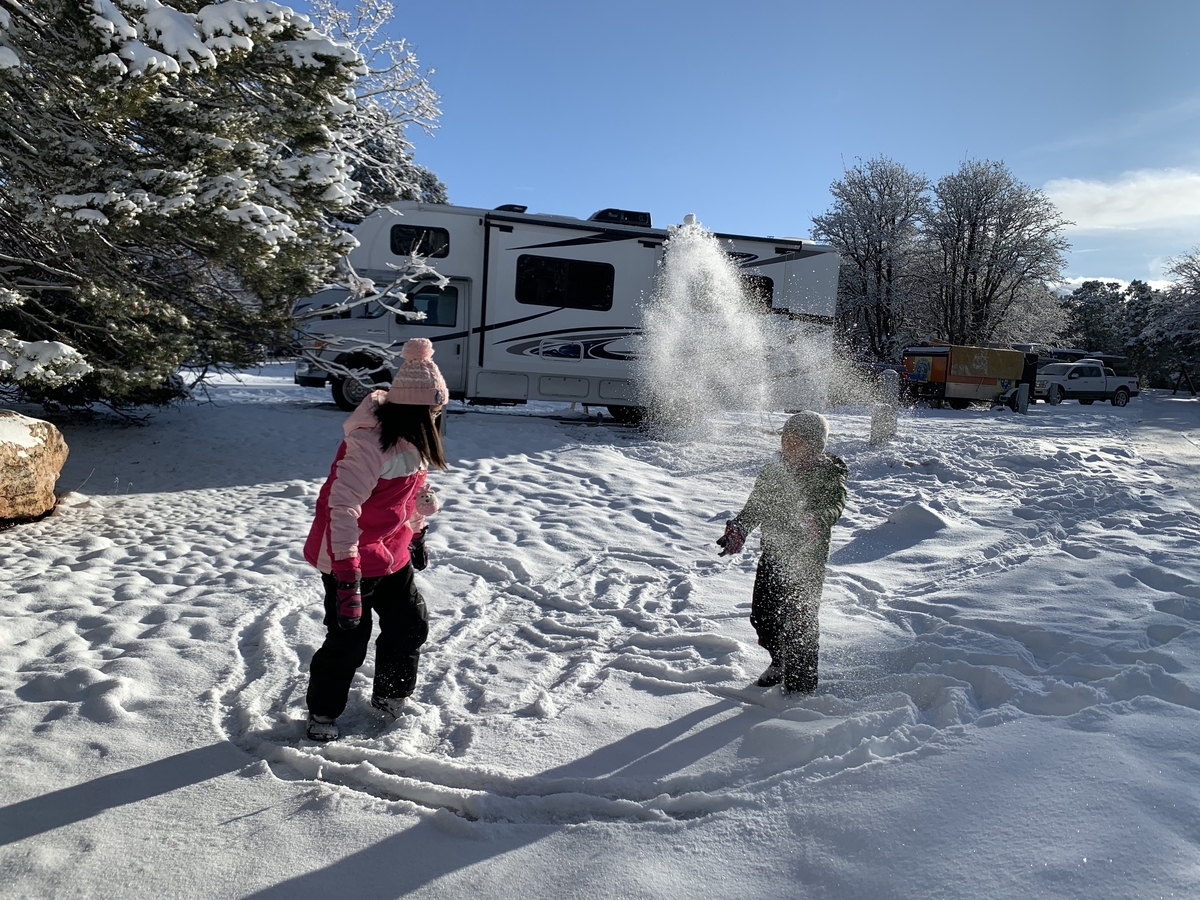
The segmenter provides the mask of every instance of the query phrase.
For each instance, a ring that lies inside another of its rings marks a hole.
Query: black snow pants
[[[816,690],[818,683],[819,626],[818,615],[824,577],[824,564],[798,565],[780,560],[764,551],[758,565],[754,586],[750,619],[757,633],[759,642],[770,654],[772,663],[783,672],[783,688],[789,692],[811,692]]]
[[[378,615],[380,632],[377,640],[373,693],[381,698],[408,697],[415,688],[420,650],[428,635],[427,609],[415,585],[411,563],[392,575],[361,579],[363,617],[356,629],[344,630],[338,625],[336,613],[336,578],[323,573],[326,637],[310,663],[310,680],[306,700],[310,714],[336,717],[344,711],[355,672],[365,659],[372,630],[372,611]]]

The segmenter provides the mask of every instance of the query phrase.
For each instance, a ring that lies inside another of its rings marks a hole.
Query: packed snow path
[[[1005,743],[1015,727],[1059,721],[1077,735],[1119,734],[1145,716],[1161,729],[1164,755],[1181,759],[1169,722],[1193,733],[1199,717],[1200,516],[1179,488],[1142,457],[1136,437],[1149,398],[1124,409],[1035,406],[1027,418],[1004,411],[919,412],[903,420],[898,440],[880,449],[866,446],[869,422],[863,410],[834,411],[832,447],[851,467],[850,502],[837,528],[822,610],[822,687],[814,697],[793,698],[752,686],[767,661],[747,621],[755,555],[719,560],[713,543],[777,444],[777,418],[722,421],[712,441],[671,443],[650,440],[636,431],[524,414],[456,413],[446,435],[452,470],[431,476],[444,503],[430,530],[431,568],[418,576],[433,625],[411,711],[393,724],[369,709],[371,656],[355,681],[340,742],[321,746],[302,738],[308,662],[322,638],[319,582],[299,556],[316,495],[337,443],[343,416],[321,397],[270,373],[221,386],[216,403],[163,414],[146,429],[118,429],[103,423],[67,431],[73,452],[62,485],[84,483],[51,518],[0,534],[0,559],[9,596],[0,624],[0,688],[8,767],[31,798],[48,789],[38,774],[73,752],[103,761],[120,735],[190,730],[198,746],[226,740],[267,765],[260,776],[354,792],[419,816],[440,809],[481,825],[646,824],[756,818],[827,783],[837,792],[884,777],[892,785],[923,777],[920,761]]]

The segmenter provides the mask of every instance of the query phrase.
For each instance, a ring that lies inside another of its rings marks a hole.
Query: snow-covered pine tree
[[[1157,365],[1160,378],[1177,374],[1182,368],[1187,370],[1194,384],[1200,379],[1200,282],[1200,246],[1188,253],[1170,260],[1167,269],[1174,282],[1171,287],[1159,294],[1158,302],[1151,305],[1145,326],[1134,343],[1138,352],[1149,356]]]
[[[1151,325],[1165,314],[1166,304],[1163,292],[1155,289],[1145,282],[1135,279],[1123,291],[1123,319],[1126,338],[1123,352],[1129,359],[1130,370],[1138,375],[1149,387],[1161,387],[1166,384],[1171,364],[1169,355],[1152,334]]]
[[[1124,354],[1128,336],[1125,310],[1126,300],[1123,286],[1117,282],[1085,281],[1080,287],[1074,290],[1064,302],[1067,315],[1067,322],[1064,341],[1067,346],[1111,354]]]
[[[182,363],[199,367],[246,364],[286,328],[291,300],[312,290],[346,249],[348,235],[328,226],[328,211],[350,206],[356,190],[343,144],[343,131],[358,113],[352,83],[366,70],[357,52],[320,34],[307,19],[270,0],[231,0],[210,4],[188,0],[0,0],[0,290],[0,327],[23,341],[57,341],[78,349],[93,369],[80,380],[49,392],[44,384],[24,385],[40,400],[126,404],[168,399],[179,390],[172,377]]]

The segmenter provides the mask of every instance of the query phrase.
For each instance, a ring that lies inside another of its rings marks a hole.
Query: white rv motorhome
[[[639,331],[639,306],[651,296],[668,232],[651,227],[650,214],[606,208],[588,219],[526,213],[524,206],[509,205],[490,210],[402,201],[374,213],[358,226],[350,262],[358,274],[386,284],[416,253],[449,281],[443,286],[417,284],[401,307],[425,314],[416,322],[370,303],[306,320],[299,333],[306,357],[297,365],[296,383],[319,387],[330,381],[334,399],[343,409],[353,409],[375,385],[386,386],[395,370],[401,345],[411,336],[429,337],[436,347],[436,359],[454,399],[508,404],[535,400],[572,401],[606,407],[617,420],[630,421],[638,415],[631,340]],[[792,322],[832,325],[839,259],[834,249],[806,241],[718,234],[720,241],[742,270],[751,294],[761,300],[763,312],[781,313]],[[348,291],[331,288],[297,304],[311,312],[345,301]]]

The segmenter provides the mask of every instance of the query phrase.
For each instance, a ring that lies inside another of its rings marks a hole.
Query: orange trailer
[[[956,409],[965,409],[971,401],[1002,402],[1023,382],[1029,383],[1031,392],[1036,372],[1036,355],[1010,349],[956,345],[930,345],[911,346],[903,351],[902,360],[907,372],[907,389],[912,400],[924,400],[937,407],[946,404]]]

